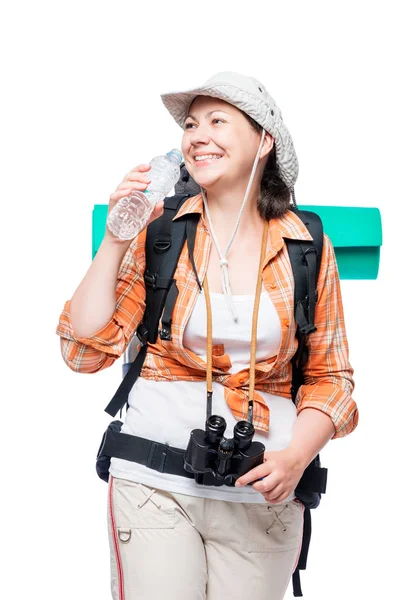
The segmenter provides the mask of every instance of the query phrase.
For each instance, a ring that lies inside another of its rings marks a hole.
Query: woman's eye
[[[193,123],[186,123],[185,125],[185,129],[189,129],[195,124]],[[219,121],[223,123],[225,122],[225,121],[219,118],[214,118],[216,119],[213,119],[212,123]]]

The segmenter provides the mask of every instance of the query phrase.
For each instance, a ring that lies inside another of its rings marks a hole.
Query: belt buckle
[[[168,444],[164,444],[157,442],[152,441],[150,451],[146,463],[146,467],[150,468],[159,472],[164,472],[164,468],[166,457],[167,452],[166,452]]]

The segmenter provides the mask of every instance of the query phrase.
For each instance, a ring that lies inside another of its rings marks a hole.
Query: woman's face
[[[197,96],[190,106],[185,122],[181,148],[186,168],[193,179],[206,190],[223,181],[224,185],[233,186],[239,182],[248,183],[261,138],[261,133],[256,132],[239,109],[224,101],[207,96]],[[273,137],[266,133],[264,143],[259,162],[261,174],[267,159],[262,160],[272,148],[273,142]],[[206,155],[216,155],[215,158],[199,160],[195,158]]]

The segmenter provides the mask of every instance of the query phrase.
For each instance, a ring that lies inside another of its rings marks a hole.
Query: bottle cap
[[[175,148],[176,149],[173,149],[167,153],[167,156],[175,156],[179,157],[179,161],[182,162],[183,160],[183,156],[180,150]]]

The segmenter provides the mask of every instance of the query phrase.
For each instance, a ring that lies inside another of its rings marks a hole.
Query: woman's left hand
[[[294,491],[303,474],[305,468],[301,463],[297,455],[294,455],[292,451],[285,449],[280,451],[272,451],[264,453],[264,462],[240,477],[236,483],[236,487],[241,487],[255,480],[255,482],[252,486],[255,490],[260,492],[268,502],[275,504],[282,502]],[[262,481],[257,481],[262,477]]]

